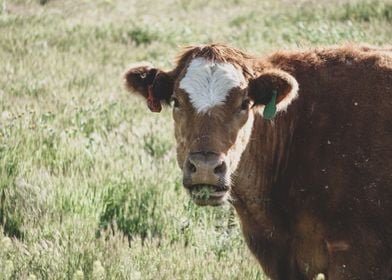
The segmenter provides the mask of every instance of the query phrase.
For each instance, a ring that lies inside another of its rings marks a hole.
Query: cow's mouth
[[[213,206],[217,206],[222,204],[228,199],[229,195],[229,188],[226,186],[221,186],[205,184],[197,184],[187,189],[194,203],[200,206],[204,206],[208,205]]]

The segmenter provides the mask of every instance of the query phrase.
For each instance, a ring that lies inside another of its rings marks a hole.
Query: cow
[[[222,44],[186,47],[178,57],[172,70],[166,72],[147,63],[130,66],[124,75],[125,85],[132,92],[145,98],[151,111],[159,112],[165,104],[172,104],[178,164],[182,171],[184,186],[195,204],[217,206],[228,201],[233,205],[239,217],[245,241],[267,276],[274,280],[328,279],[333,280],[392,280],[392,48],[351,45],[322,47],[306,50],[278,51],[269,55],[256,56]]]

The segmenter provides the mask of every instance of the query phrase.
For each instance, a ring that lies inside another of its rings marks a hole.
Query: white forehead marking
[[[188,93],[191,103],[198,112],[205,112],[210,108],[215,106],[224,104],[227,96],[230,90],[235,87],[239,87],[244,81],[244,75],[230,63],[216,62],[199,57],[192,60],[188,67],[186,74],[180,83],[179,87]]]

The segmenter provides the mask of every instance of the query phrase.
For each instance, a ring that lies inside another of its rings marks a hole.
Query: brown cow
[[[266,57],[256,57],[223,45],[213,45],[187,48],[180,56],[173,71],[164,72],[149,65],[134,66],[125,73],[127,88],[146,97],[151,111],[160,111],[162,103],[172,100],[178,163],[183,172],[183,184],[197,205],[217,205],[230,200],[239,215],[245,240],[270,279],[286,280],[297,279],[331,279],[392,280],[392,49],[350,46],[291,52],[278,52]]]

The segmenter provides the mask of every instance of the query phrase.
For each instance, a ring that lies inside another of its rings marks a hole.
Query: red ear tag
[[[149,86],[148,91],[147,104],[149,109],[153,112],[159,113],[161,111],[162,107],[160,101],[153,96],[152,86]]]

